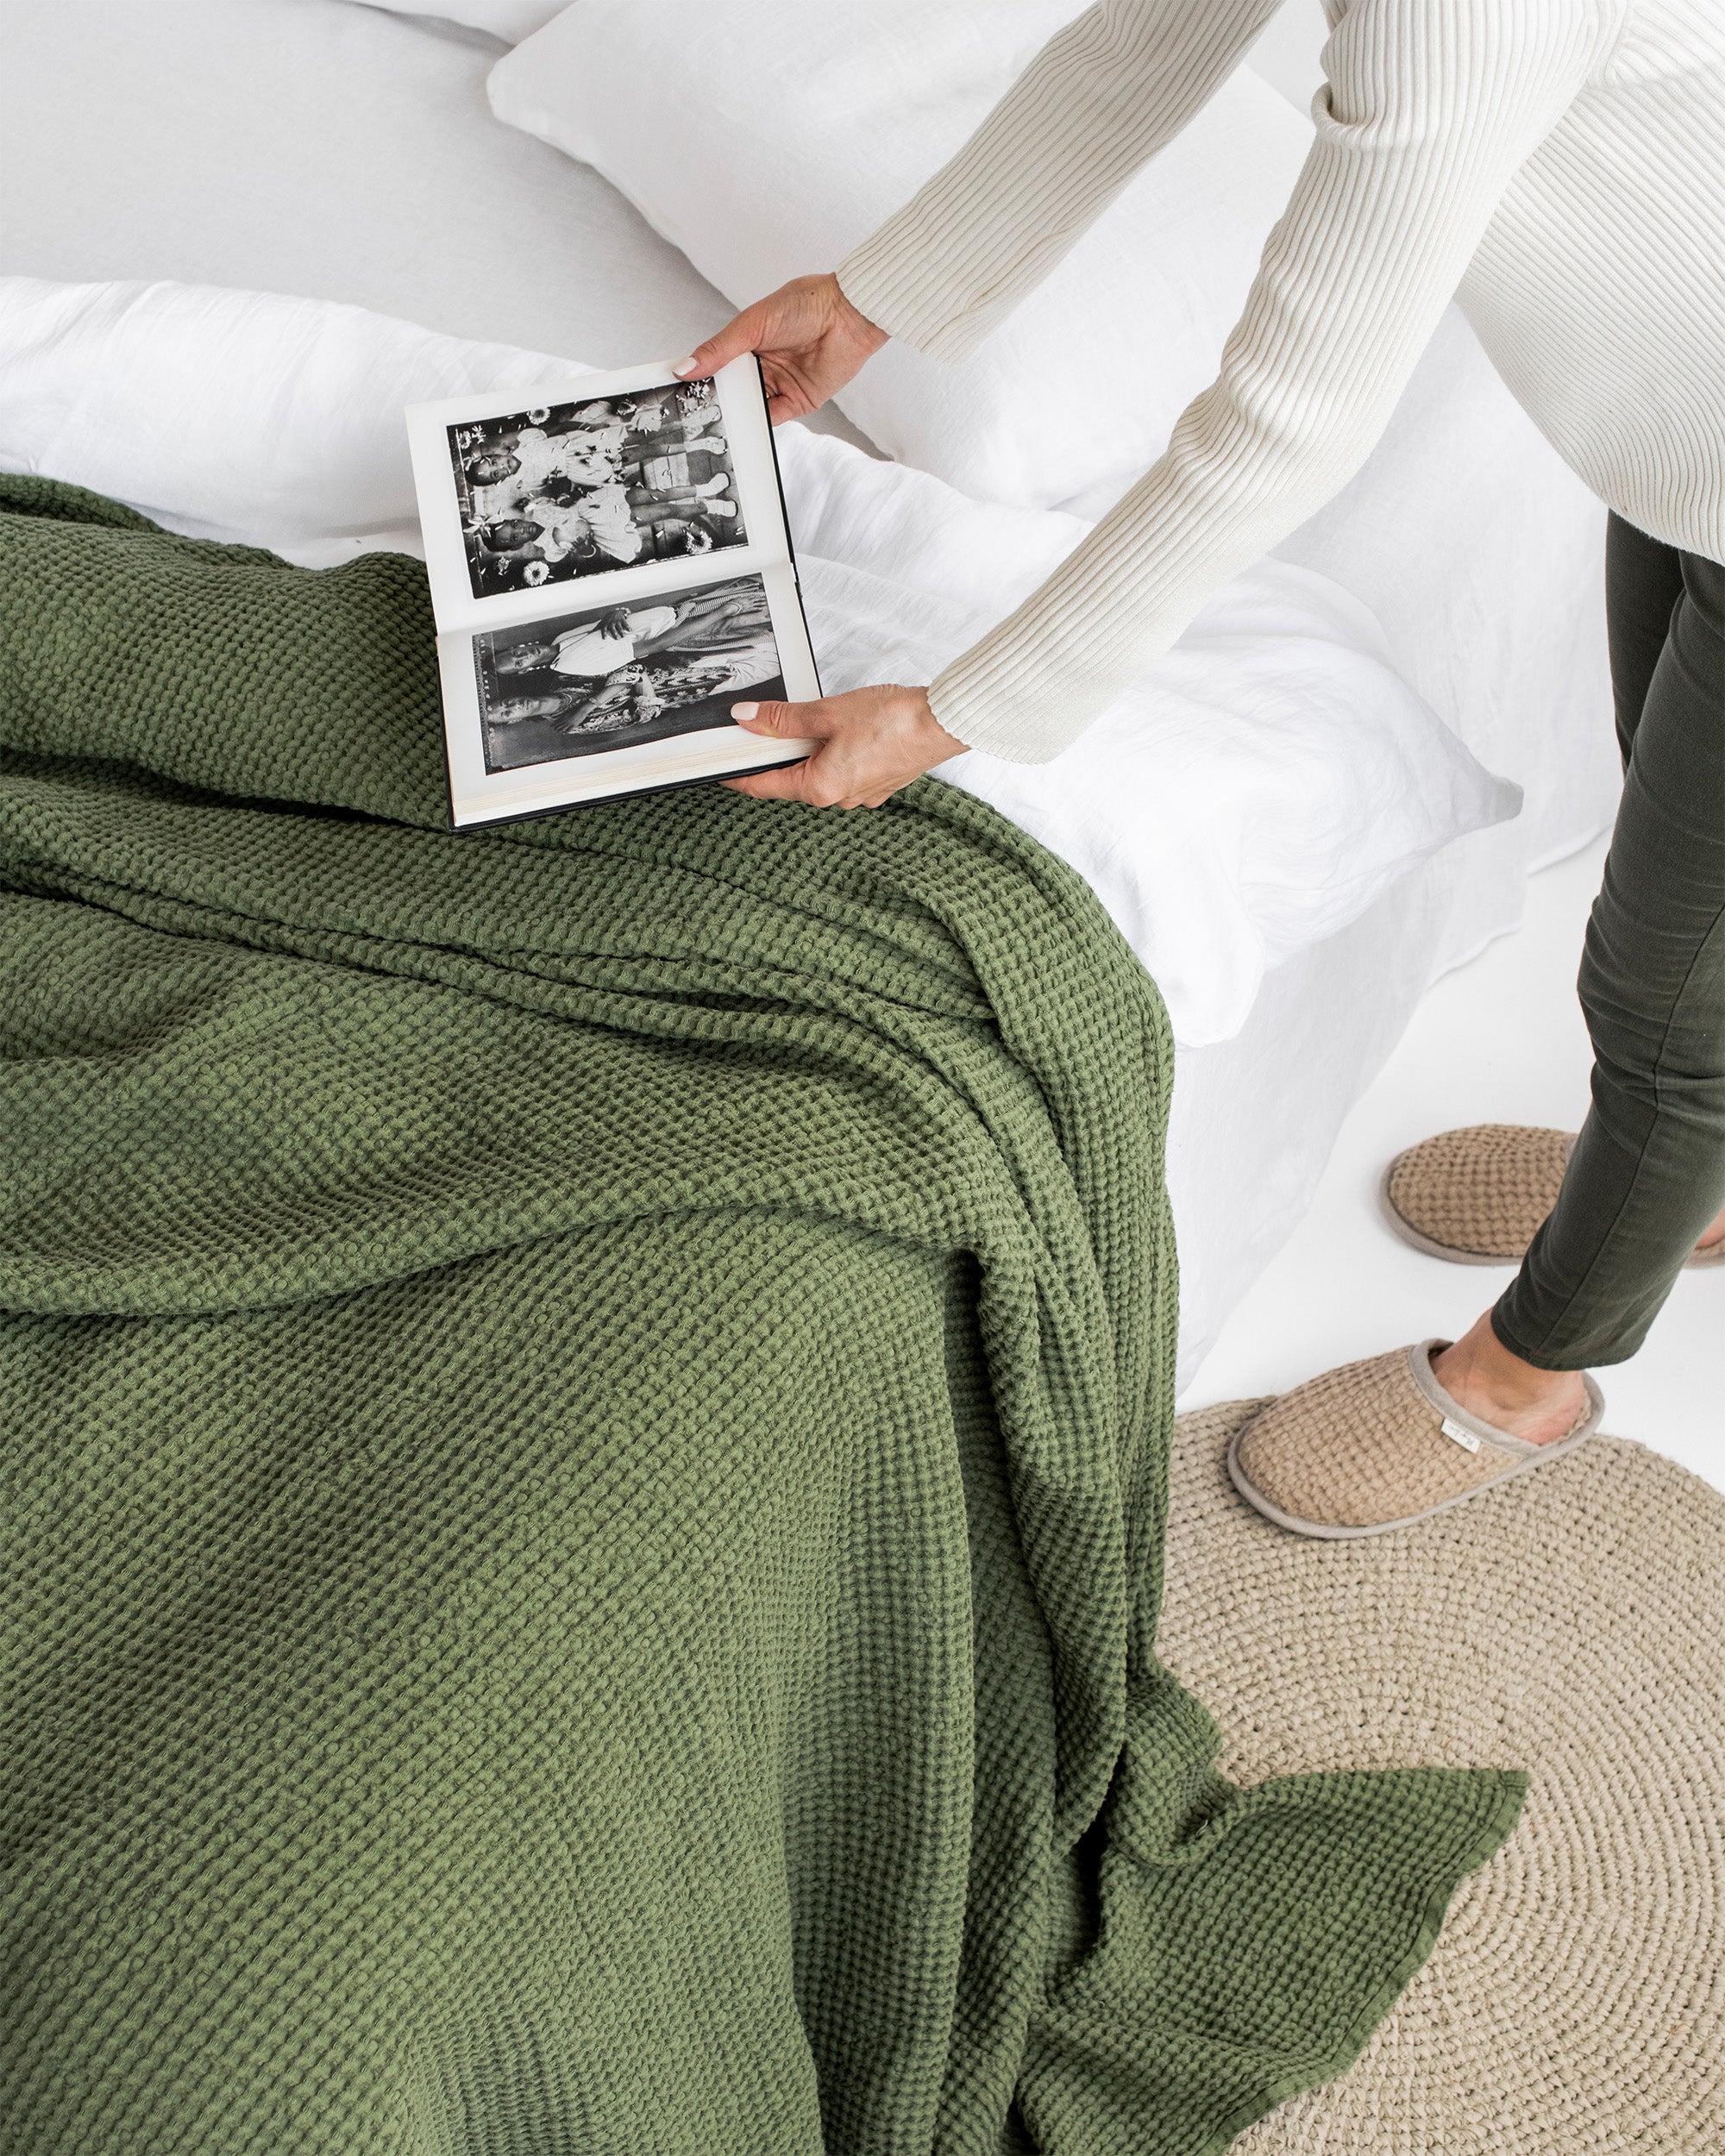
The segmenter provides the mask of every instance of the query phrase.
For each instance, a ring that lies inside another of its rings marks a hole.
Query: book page
[[[566,378],[539,387],[410,407],[408,422],[434,606],[440,631],[513,623],[544,615],[554,599],[630,605],[639,598],[788,561],[790,549],[757,363],[748,354],[712,375],[680,383],[662,364]]]
[[[438,648],[455,818],[458,824],[526,814],[588,799],[770,766],[804,756],[812,744],[752,736],[731,720],[731,705],[742,699],[803,700],[821,693],[791,565],[781,563],[646,593],[627,603],[597,603],[591,585],[566,586],[554,611],[541,591],[535,618],[439,636]]]

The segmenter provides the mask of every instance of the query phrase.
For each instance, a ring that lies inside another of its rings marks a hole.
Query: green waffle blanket
[[[0,1435],[3,1435],[0,2147],[18,2156],[1196,2156],[1347,2062],[1429,1948],[1450,1893],[1512,1823],[1521,1780],[1509,1772],[1330,1773],[1239,1789],[1218,1777],[1214,1724],[1156,1659],[1176,1282],[1160,1162],[1172,1051],[1156,992],[1080,880],[989,811],[937,782],[849,818],[697,788],[463,837],[447,830],[430,615],[420,566],[380,555],[314,574],[261,552],[182,539],[77,489],[0,480]]]

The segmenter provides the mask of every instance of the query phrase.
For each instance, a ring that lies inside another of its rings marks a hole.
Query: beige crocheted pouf
[[[1182,1418],[1176,1443],[1162,1653],[1220,1718],[1227,1771],[1241,1781],[1329,1768],[1440,1764],[1527,1766],[1532,1780],[1524,1816],[1503,1851],[1459,1889],[1434,1952],[1352,2070],[1249,2128],[1230,2156],[1706,2156],[1725,2150],[1725,1496],[1641,1446],[1605,1436],[1408,1531],[1364,1540],[1320,1541],[1287,1535],[1255,1514],[1230,1486],[1223,1458],[1231,1433],[1263,1402],[1239,1402]]]

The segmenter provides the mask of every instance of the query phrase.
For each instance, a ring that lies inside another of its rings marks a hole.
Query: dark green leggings
[[[1636,1351],[1684,1260],[1725,1200],[1725,567],[1653,540],[1613,515],[1606,542],[1608,625],[1616,724],[1627,774],[1600,893],[1591,911],[1578,986],[1593,1047],[1592,1101],[1554,1207],[1490,1317],[1499,1340],[1540,1369],[1571,1369],[1623,1361]]]

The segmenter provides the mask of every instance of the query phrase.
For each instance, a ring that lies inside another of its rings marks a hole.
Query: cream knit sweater
[[[1579,476],[1628,521],[1677,546],[1725,560],[1725,0],[1325,0],[1331,23],[1314,145],[1210,386],[1183,413],[1166,453],[1043,586],[932,684],[939,722],[966,743],[1017,761],[1051,758],[1178,634],[1218,585],[1260,556],[1339,489],[1377,441],[1445,305],[1456,296],[1509,385]],[[932,356],[962,358],[1032,288],[1146,160],[1193,116],[1239,60],[1279,0],[1101,0],[1054,38],[956,158],[838,268],[842,289],[869,319]]]

